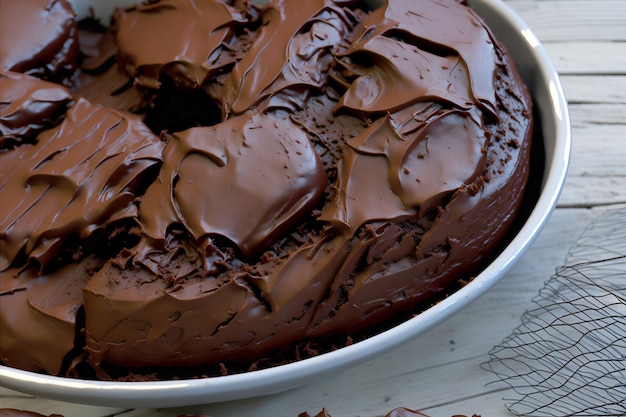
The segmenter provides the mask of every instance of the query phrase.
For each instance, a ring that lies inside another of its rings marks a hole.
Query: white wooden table
[[[245,416],[297,416],[304,411],[314,415],[324,408],[334,417],[383,416],[393,408],[402,406],[422,411],[432,417],[448,417],[456,415],[508,416],[505,399],[512,394],[503,384],[492,384],[498,377],[479,366],[489,359],[488,352],[519,325],[521,315],[532,306],[532,299],[563,261],[569,248],[585,227],[605,209],[626,205],[626,0],[507,0],[508,4],[519,13],[543,43],[560,73],[569,102],[573,128],[573,151],[569,175],[557,208],[539,237],[519,263],[490,291],[459,314],[408,344],[381,357],[317,383],[278,395],[233,402],[174,409],[126,409],[86,406],[32,397],[0,387],[0,408],[15,408],[47,414],[57,413],[67,417],[141,417],[145,416],[174,417],[187,413],[201,413],[216,417]]]

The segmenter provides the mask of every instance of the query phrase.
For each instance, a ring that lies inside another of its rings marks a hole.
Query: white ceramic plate
[[[0,385],[35,395],[64,401],[106,406],[129,407],[170,407],[224,401],[271,394],[301,386],[366,361],[403,344],[442,322],[482,295],[498,281],[525,252],[532,243],[553,211],[565,180],[570,155],[571,133],[567,104],[558,75],[547,53],[530,29],[509,7],[499,0],[469,0],[470,5],[486,20],[498,39],[504,43],[516,61],[523,77],[531,89],[540,116],[545,148],[545,169],[539,198],[527,221],[503,252],[469,284],[439,303],[413,318],[389,330],[365,340],[329,353],[294,363],[248,373],[202,379],[152,382],[107,382],[79,380],[43,375],[0,366]],[[124,0],[108,1],[89,1],[73,0],[78,15],[86,15],[91,5],[96,16],[108,16],[112,7],[130,3]]]

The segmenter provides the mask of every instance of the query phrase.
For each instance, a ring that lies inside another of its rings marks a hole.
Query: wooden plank
[[[586,103],[584,104],[570,103],[569,108],[573,127],[579,126],[582,127],[589,125],[606,125],[606,128],[611,129],[620,130],[623,136],[626,132],[626,103],[611,103],[607,104],[603,103]]]
[[[115,417],[174,417],[180,414],[222,416],[248,416],[269,417],[278,416],[295,417],[305,412],[312,416],[324,409],[334,417],[381,417],[394,408],[405,407],[422,411],[431,416],[471,415],[475,413],[484,415],[506,415],[494,411],[505,411],[505,401],[501,398],[507,392],[496,386],[490,390],[484,387],[495,381],[494,376],[480,368],[480,364],[489,359],[485,354],[470,360],[449,363],[436,368],[390,376],[390,371],[398,372],[398,368],[411,363],[411,358],[417,354],[413,351],[404,351],[401,364],[387,363],[385,368],[362,369],[357,373],[345,373],[338,377],[327,380],[322,384],[318,384],[274,396],[241,400],[232,402],[164,410],[145,409],[126,412]],[[449,401],[451,391],[458,400]],[[449,410],[442,415],[441,410]],[[380,371],[386,372],[381,377]]]
[[[590,75],[571,75],[565,74],[560,77],[562,82],[567,99],[570,104],[589,104],[593,103],[612,104],[621,104],[626,105],[626,75],[606,76],[601,77]]]
[[[66,417],[93,417],[112,416],[126,411],[126,409],[118,408],[89,406],[78,404],[74,404],[39,398],[35,398],[25,394],[0,387],[0,408],[11,408],[39,413],[47,416],[51,414],[57,414]]]
[[[564,41],[568,42],[593,41],[626,41],[626,2],[619,0],[577,1],[565,0],[535,1],[521,0],[506,0],[507,4],[518,13],[542,42],[547,43]]]
[[[507,390],[487,391],[483,395],[462,399],[450,404],[446,404],[432,408],[423,409],[422,412],[430,416],[435,417],[464,416],[469,417],[475,415],[485,417],[493,416],[504,417],[508,416],[513,417],[513,414],[509,413],[505,406],[509,401],[505,400],[512,397],[512,389]]]
[[[544,44],[545,49],[553,61],[556,68],[559,74],[576,74],[587,75],[591,74],[602,75],[622,75],[626,74],[626,42],[617,42],[613,43],[607,42],[555,42]]]
[[[626,159],[626,125],[596,125],[588,124],[583,126],[574,125],[572,132],[572,151],[569,175],[580,176],[600,176],[604,177],[624,175],[624,166]]]
[[[573,105],[570,109],[572,116],[572,150],[568,175],[559,203],[560,207],[586,207],[595,205],[614,204],[626,201],[626,175],[624,166],[626,159],[626,124],[606,123],[608,119],[612,121],[618,121],[614,112],[607,112],[611,116],[603,115],[597,110],[606,107],[601,105],[597,106]]]
[[[565,186],[558,202],[558,207],[592,207],[597,205],[626,203],[626,176],[614,177],[588,176],[581,176],[569,175],[566,180]]]

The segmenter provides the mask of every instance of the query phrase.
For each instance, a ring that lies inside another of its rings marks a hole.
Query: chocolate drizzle
[[[344,64],[344,72],[354,71],[358,76],[338,102],[337,112],[346,108],[360,115],[380,114],[397,111],[417,101],[450,103],[460,109],[468,110],[473,104],[469,79],[466,68],[456,55],[441,57],[400,41],[382,36],[376,36],[352,47],[345,53],[344,60],[351,56],[358,60],[367,57],[367,67]]]

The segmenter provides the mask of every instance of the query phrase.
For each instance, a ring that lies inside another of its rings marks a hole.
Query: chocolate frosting
[[[101,267],[102,261],[92,258],[87,258],[79,263],[71,263],[60,268],[49,274],[39,275],[35,269],[23,270],[11,269],[0,272],[0,360],[6,365],[32,371],[43,371],[56,376],[62,369],[63,361],[74,347],[74,339],[76,332],[76,318],[83,299],[82,290],[92,272]]]
[[[346,54],[364,48],[372,52],[379,51],[385,47],[397,50],[398,46],[391,46],[389,41],[379,45],[376,41],[372,47],[371,39],[380,36],[396,37],[415,45],[426,51],[431,50],[444,57],[452,52],[458,55],[467,68],[455,70],[456,65],[454,57],[449,57],[447,63],[436,62],[446,72],[451,73],[450,81],[451,93],[446,94],[447,99],[454,103],[455,96],[464,90],[456,91],[459,87],[455,85],[456,72],[467,72],[471,81],[471,89],[474,100],[480,103],[492,114],[496,115],[496,102],[494,84],[496,65],[495,41],[490,31],[481,19],[474,12],[459,1],[439,0],[417,1],[387,0],[384,6],[372,12],[359,26],[357,40]],[[421,70],[419,66],[420,58],[417,52],[417,65],[414,73],[416,79],[428,69]],[[401,56],[408,51],[406,47],[400,52]],[[403,72],[393,67],[393,72]]]
[[[132,81],[124,74],[120,73],[116,66],[113,66],[100,73],[95,74],[87,72],[82,72],[78,75],[76,84],[71,92],[77,97],[82,97],[94,104],[101,105],[105,107],[125,112],[137,113],[140,119],[145,120],[145,116],[141,112],[146,106],[144,99],[137,89],[132,87]]]
[[[136,118],[79,99],[68,112],[62,124],[37,136],[37,144],[20,147],[8,152],[0,153],[0,190],[4,200],[13,203],[0,205],[0,237],[2,244],[0,251],[0,270],[6,269],[23,253],[43,266],[57,254],[66,239],[74,236],[85,237],[95,230],[116,220],[136,216],[135,195],[150,168],[159,163],[163,143]]]
[[[200,85],[210,71],[214,71],[218,52],[232,40],[236,27],[247,20],[244,15],[221,0],[198,1],[194,0],[177,1],[173,0],[164,0],[158,2],[139,5],[129,9],[116,11],[112,19],[112,31],[119,49],[118,56],[121,68],[141,86],[149,88],[158,88],[160,73],[166,68],[173,76],[178,85],[188,88],[195,88]],[[157,47],[146,47],[146,45],[157,45]]]
[[[173,136],[164,150],[164,163],[158,180],[147,190],[140,207],[140,216],[147,235],[163,240],[171,225],[179,223],[185,226],[197,241],[207,237],[223,236],[234,243],[247,258],[268,247],[285,234],[303,214],[308,213],[319,201],[327,182],[326,174],[319,158],[305,133],[294,125],[279,121],[262,114],[247,114],[229,120],[214,127],[193,128]]]
[[[157,248],[152,247],[151,253],[157,259],[166,260],[151,268],[160,276],[177,277],[176,281],[155,279],[153,272],[147,272],[144,259],[131,259],[122,265],[110,263],[97,273],[85,287],[86,335],[86,347],[90,364],[96,369],[108,362],[134,367],[161,365],[186,367],[225,361],[240,361],[243,357],[258,358],[272,350],[282,350],[304,337],[318,303],[324,296],[346,254],[347,242],[344,238],[326,239],[308,243],[290,253],[287,260],[273,260],[255,270],[233,267],[228,272],[228,280],[221,275],[205,278],[196,271],[201,269],[202,255],[187,255],[198,252],[182,250],[178,242],[170,242],[160,254]],[[149,252],[139,247],[136,252]]]
[[[79,52],[77,25],[74,12],[68,1],[64,0],[36,0],[22,1],[2,0],[0,7],[2,11],[0,15],[0,70],[7,70],[35,75],[57,81],[66,81],[76,71]],[[15,35],[26,31],[27,36]]]
[[[82,60],[80,70],[77,74],[72,90],[75,96],[82,97],[94,104],[99,104],[112,109],[141,114],[148,104],[144,101],[143,96],[137,88],[133,88],[133,79],[119,70],[117,63],[117,47],[111,31],[106,31],[91,20],[82,21],[81,26],[87,27],[79,29],[79,37]],[[95,30],[90,28],[96,26]]]
[[[470,184],[484,171],[486,138],[482,127],[470,117],[457,111],[442,111],[436,106],[420,106],[412,116],[414,126],[408,131],[402,131],[408,122],[391,115],[379,119],[359,135],[349,140],[338,168],[339,174],[336,197],[326,208],[320,219],[334,223],[341,222],[354,230],[368,222],[377,220],[406,218],[419,212],[425,214],[441,202],[446,195],[456,190],[464,184]],[[449,163],[450,151],[458,156],[453,163]]]
[[[417,101],[443,101],[465,110],[469,109],[473,103],[470,80],[465,66],[458,56],[439,56],[401,41],[383,36],[375,36],[354,46],[344,53],[346,57],[367,56],[369,67],[351,66],[349,62],[344,62],[344,72],[354,71],[359,75],[340,99],[337,108],[346,108],[362,115],[397,111]]]
[[[0,71],[0,149],[10,147],[33,140],[35,135],[44,129],[52,127],[58,123],[73,99],[69,90],[57,84],[46,82],[34,77],[17,73]]]
[[[247,53],[234,67],[226,84],[223,107],[226,114],[240,114],[277,94],[282,92],[274,106],[302,105],[302,94],[306,95],[313,89],[320,89],[326,84],[326,74],[333,60],[332,54],[342,43],[353,23],[350,11],[325,0],[310,0],[303,2],[277,0],[269,3],[264,12],[262,26],[257,37]]]

